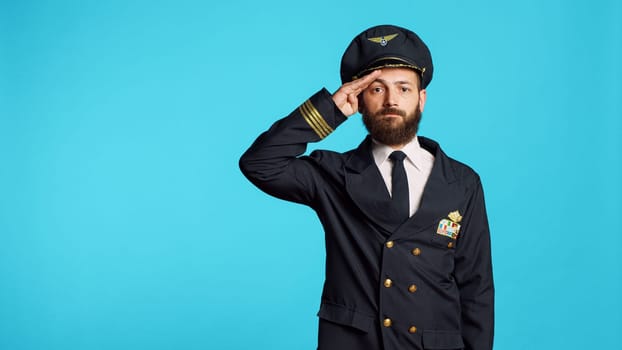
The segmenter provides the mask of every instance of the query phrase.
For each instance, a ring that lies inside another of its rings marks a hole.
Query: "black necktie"
[[[409,194],[408,183],[403,161],[407,155],[401,151],[395,151],[388,157],[393,161],[392,178],[392,202],[399,218],[408,219],[410,215],[409,202]]]

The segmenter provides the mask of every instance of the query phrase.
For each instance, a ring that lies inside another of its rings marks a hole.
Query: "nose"
[[[386,107],[394,107],[397,105],[396,96],[396,92],[391,88],[387,88],[385,92],[383,106]]]

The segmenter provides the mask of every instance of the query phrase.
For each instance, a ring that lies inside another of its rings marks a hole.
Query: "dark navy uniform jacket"
[[[316,211],[325,231],[326,253],[325,280],[319,313],[319,350],[471,349],[484,350],[492,348],[494,296],[489,231],[481,183],[477,174],[467,166],[447,157],[436,142],[419,136],[420,145],[435,156],[434,164],[424,191],[420,207],[407,221],[400,223],[390,208],[390,195],[372,156],[370,137],[366,138],[358,148],[345,153],[319,150],[303,157],[307,144],[324,138],[346,119],[333,102],[330,94],[324,88],[285,118],[278,121],[259,137],[240,159],[240,166],[245,176],[260,189],[278,198],[308,205]],[[456,239],[437,233],[439,223],[455,210],[461,214],[459,234]]]

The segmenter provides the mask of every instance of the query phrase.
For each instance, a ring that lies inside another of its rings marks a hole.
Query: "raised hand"
[[[376,70],[371,73],[363,77],[344,84],[333,94],[332,99],[336,105],[347,118],[358,111],[358,95],[366,88],[380,75],[381,71],[380,70]]]

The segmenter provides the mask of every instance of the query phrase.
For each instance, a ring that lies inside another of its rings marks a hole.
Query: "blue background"
[[[250,185],[237,170],[237,159],[259,133],[325,85],[331,92],[339,87],[339,59],[352,37],[371,25],[390,23],[411,28],[422,36],[433,53],[435,68],[420,133],[438,140],[448,154],[476,168],[483,180],[491,224],[497,296],[496,349],[620,349],[619,332],[622,325],[622,225],[622,4],[618,1],[373,1],[318,1],[296,2],[230,0],[217,3],[190,1],[2,1],[0,13],[0,349],[315,349],[319,300],[323,277],[323,234],[311,209],[268,197]],[[365,133],[359,117],[354,117],[316,147],[344,150],[357,146]]]

